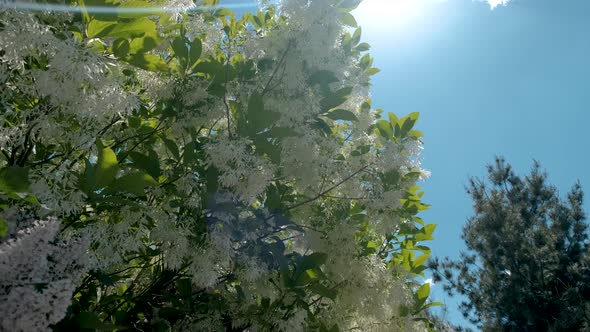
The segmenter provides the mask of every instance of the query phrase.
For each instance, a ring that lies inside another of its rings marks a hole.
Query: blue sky
[[[387,20],[376,22],[366,13],[357,13],[357,20],[363,28],[363,39],[372,45],[371,53],[375,60],[374,65],[382,70],[373,80],[373,106],[402,115],[412,112],[421,112],[418,128],[424,132],[423,166],[433,173],[422,185],[425,191],[424,200],[433,206],[422,216],[426,221],[438,224],[435,241],[431,243],[434,255],[455,257],[465,248],[460,236],[463,224],[472,213],[471,202],[464,189],[469,176],[485,176],[485,164],[492,162],[495,155],[505,156],[519,174],[527,174],[535,158],[549,174],[549,179],[563,195],[577,180],[590,193],[590,176],[587,171],[590,160],[587,147],[590,142],[590,39],[587,35],[590,25],[587,14],[590,10],[590,0],[515,0],[492,11],[486,3],[468,0],[422,1],[420,8],[411,12],[411,18],[395,25]],[[434,298],[448,303],[449,318],[453,321],[462,322],[454,301],[445,296],[439,286],[433,285]],[[371,0],[382,5],[393,0]],[[590,211],[587,201],[584,210]]]
[[[435,241],[431,243],[434,255],[457,258],[464,245],[460,237],[462,226],[472,213],[471,201],[464,191],[469,176],[485,176],[485,167],[497,155],[505,156],[519,174],[526,174],[536,159],[549,174],[549,180],[564,195],[577,180],[590,193],[590,176],[586,170],[590,162],[590,156],[586,149],[590,141],[590,39],[587,35],[590,25],[587,15],[590,11],[590,0],[513,0],[492,10],[486,2],[467,0],[367,0],[354,14],[363,29],[363,40],[372,45],[371,54],[375,59],[374,65],[382,70],[373,78],[373,107],[403,115],[412,112],[421,112],[418,127],[424,134],[423,166],[433,173],[422,185],[426,193],[423,199],[433,206],[421,216],[428,222],[438,224]],[[447,303],[448,318],[455,323],[465,323],[456,309],[457,300],[446,296],[439,285],[433,285],[433,299]],[[236,0],[225,0],[224,4],[244,2]],[[587,201],[584,210],[590,211]]]

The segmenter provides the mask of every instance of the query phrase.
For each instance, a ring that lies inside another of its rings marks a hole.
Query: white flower
[[[69,170],[66,164],[62,164],[56,171],[48,167],[42,167],[37,169],[31,173],[31,178],[32,182],[31,189],[33,193],[42,204],[49,209],[58,213],[66,215],[72,213],[80,211],[85,205],[86,196],[79,188],[77,175]]]
[[[0,330],[7,331],[50,331],[49,325],[57,323],[63,318],[70,303],[72,294],[85,270],[85,251],[88,243],[82,239],[72,239],[68,242],[54,239],[59,229],[59,222],[53,218],[43,221],[38,221],[31,227],[19,231],[15,238],[0,244],[0,285],[0,305],[3,313],[0,317]]]
[[[225,188],[231,188],[243,201],[251,203],[255,200],[258,195],[262,194],[270,182],[274,174],[274,168],[272,164],[264,158],[247,151],[248,147],[251,143],[247,140],[243,139],[234,139],[230,140],[220,139],[218,141],[208,144],[205,148],[207,153],[209,165],[216,167],[220,172],[219,182]]]

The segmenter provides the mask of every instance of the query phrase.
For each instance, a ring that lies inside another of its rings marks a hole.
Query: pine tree
[[[529,175],[523,178],[515,174],[510,165],[501,158],[496,158],[495,164],[488,166],[488,181],[472,178],[466,191],[473,198],[474,214],[464,227],[462,237],[469,251],[461,253],[460,260],[454,261],[447,258],[430,262],[436,282],[445,280],[444,286],[449,295],[457,293],[467,297],[459,307],[465,317],[485,331],[577,331],[588,328],[590,320],[590,269],[588,237],[588,226],[585,222],[585,214],[582,209],[583,194],[580,184],[575,184],[564,200],[559,197],[555,187],[547,183],[547,174],[541,171],[539,163],[535,162]]]

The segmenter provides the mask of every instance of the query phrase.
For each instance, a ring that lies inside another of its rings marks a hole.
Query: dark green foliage
[[[463,230],[462,236],[469,251],[461,254],[460,261],[453,261],[447,258],[430,262],[436,281],[445,280],[445,290],[451,295],[457,292],[468,299],[460,305],[461,313],[485,331],[578,331],[588,329],[590,321],[590,268],[588,238],[588,227],[582,207],[583,193],[579,184],[574,185],[565,200],[560,199],[555,188],[546,182],[548,176],[540,170],[539,164],[535,163],[530,174],[523,178],[514,174],[510,165],[500,158],[496,158],[495,164],[488,166],[488,182],[471,178],[467,191],[474,203],[474,216],[469,219]]]

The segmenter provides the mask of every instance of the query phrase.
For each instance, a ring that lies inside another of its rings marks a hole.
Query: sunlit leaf
[[[164,14],[163,10],[146,1],[129,0],[131,1],[126,1],[120,4],[118,7],[121,10],[118,10],[118,17],[123,18],[137,18],[139,17],[156,15],[158,16]]]
[[[116,175],[118,171],[118,163],[117,158],[115,153],[112,149],[108,148],[104,148],[99,151],[96,167],[96,187],[100,188],[104,187],[108,185],[114,180]]]
[[[393,137],[393,129],[391,125],[388,121],[384,120],[379,120],[376,122],[376,126],[378,131],[381,136],[387,139],[389,139]]]
[[[128,174],[116,180],[110,188],[120,191],[128,192],[133,194],[137,196],[141,196],[145,195],[145,189],[149,187],[157,186],[158,183],[153,177],[146,173],[140,172],[133,172],[135,173]]]
[[[166,72],[170,70],[165,60],[158,56],[154,54],[136,54],[125,58],[125,61],[135,66],[149,71],[158,72]]]

